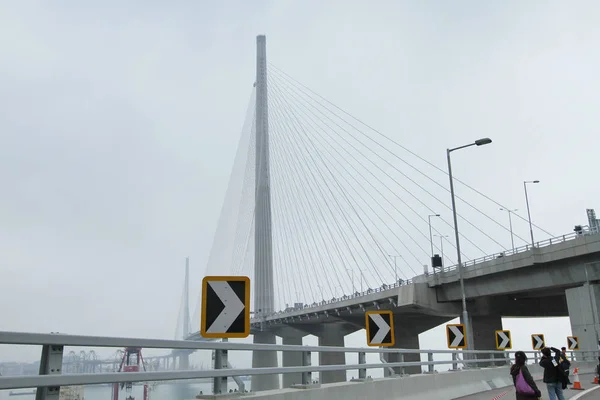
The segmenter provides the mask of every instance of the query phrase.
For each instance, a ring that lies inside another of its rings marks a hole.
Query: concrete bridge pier
[[[179,360],[178,367],[179,370],[189,370],[189,353],[183,353],[178,356]]]
[[[325,323],[311,328],[311,333],[318,337],[318,346],[335,346],[344,347],[345,343],[344,339],[346,335],[357,330],[355,327],[351,329],[343,324],[335,323]],[[319,352],[319,365],[342,365],[346,364],[345,353],[341,352]],[[346,371],[325,371],[320,373],[320,377],[319,382],[322,384],[339,382],[343,382],[347,381],[346,375]]]
[[[395,344],[392,348],[413,349],[419,349],[419,332],[411,329],[407,329],[406,323],[402,321],[402,317],[399,315],[394,317]],[[395,354],[383,353],[383,359],[389,363],[396,362],[420,362],[421,358],[420,353],[415,353]],[[409,367],[398,367],[392,368],[394,374],[398,375],[405,374],[419,374],[423,371],[421,366],[411,366]],[[384,368],[384,376],[390,376],[392,373],[389,368]]]
[[[256,375],[251,377],[251,390],[254,392],[268,390],[279,389],[279,374],[274,374],[272,375]],[[252,368],[276,367],[278,366],[277,353],[276,351],[253,351],[252,362]],[[276,344],[276,335],[271,332],[258,332],[253,335],[253,344]]]
[[[502,317],[499,315],[495,315],[473,315],[469,317],[471,324],[473,334],[474,350],[485,350],[496,349],[495,331],[502,330]],[[476,359],[493,359],[498,358],[500,362],[486,362],[478,363],[477,367],[484,367],[496,365],[505,365],[505,360],[502,355],[491,353],[483,353],[481,354],[476,354]]]
[[[277,330],[277,335],[281,337],[283,345],[297,345],[301,346],[303,343],[303,337],[308,334],[291,327],[285,327]],[[282,354],[282,367],[302,366],[302,352],[294,352],[284,351]],[[295,384],[302,384],[302,373],[291,373],[282,375],[282,388],[288,388]]]
[[[597,351],[600,347],[599,339],[600,341],[600,316],[599,312],[600,300],[600,284],[586,284],[582,286],[565,290],[569,316],[572,330],[572,335],[578,337],[580,350],[585,352],[590,351]],[[585,360],[596,361],[596,357],[584,355]],[[559,347],[567,346],[566,342]],[[560,344],[553,344],[552,345],[557,346]]]

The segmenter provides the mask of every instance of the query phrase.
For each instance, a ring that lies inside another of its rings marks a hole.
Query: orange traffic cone
[[[578,374],[578,368],[575,368],[573,372],[574,378],[573,386],[572,389],[575,390],[584,390],[581,385],[580,380]]]
[[[599,384],[599,377],[596,375],[594,378],[593,382],[591,383],[594,384]]]

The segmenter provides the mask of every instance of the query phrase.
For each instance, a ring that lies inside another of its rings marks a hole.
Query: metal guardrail
[[[306,314],[310,314],[311,310],[326,305],[343,302],[349,300],[366,296],[411,284],[415,281],[412,279],[400,280],[397,282],[389,285],[385,284],[380,287],[360,292],[356,292],[351,295],[346,295],[339,298],[334,298],[310,304],[305,304],[302,308],[296,307],[265,314],[260,317],[250,319],[252,324],[258,324],[265,321],[266,318],[277,317],[286,318],[286,315],[299,311],[306,311]],[[540,248],[577,239],[589,235],[600,234],[600,230],[583,227],[581,233],[572,232],[564,235],[537,242],[535,248]],[[470,260],[463,263],[465,267],[472,267],[478,264],[504,257],[521,253],[532,250],[532,246],[530,244],[516,248]],[[443,273],[452,271],[457,269],[457,265],[453,265],[447,267],[439,268],[437,273]]]
[[[223,342],[199,342],[180,340],[171,340],[44,334],[13,332],[0,332],[0,344],[21,345],[42,345],[39,376],[0,377],[0,389],[37,388],[37,400],[58,399],[61,386],[77,385],[199,379],[204,378],[213,378],[214,392],[221,393],[221,389],[226,386],[227,377],[297,373],[302,373],[302,385],[309,385],[313,382],[311,374],[315,372],[349,370],[358,370],[359,380],[367,378],[367,369],[393,368],[402,370],[407,367],[427,366],[429,372],[433,372],[436,365],[452,364],[455,370],[460,364],[467,368],[481,364],[506,365],[512,361],[508,352],[493,350],[464,351],[378,348],[357,348],[326,346],[279,345]],[[72,374],[62,374],[63,346],[162,348],[194,350],[215,350],[215,370],[188,370],[180,371]],[[228,350],[302,352],[302,365],[271,368],[226,369]],[[311,366],[311,352],[346,353],[357,353],[359,363],[346,365],[327,365]],[[400,361],[387,363],[366,363],[366,353],[399,354]],[[403,361],[404,354],[427,354],[428,361]],[[576,357],[595,357],[599,352],[573,352]],[[452,360],[434,360],[434,355],[447,355],[452,354]],[[459,360],[459,354],[463,354],[463,360]],[[533,358],[537,360],[537,354]]]
[[[582,228],[581,233],[573,232],[560,236],[536,242],[534,247],[530,244],[501,252],[470,260],[463,263],[465,267],[471,266],[496,259],[521,253],[532,250],[534,248],[540,248],[573,240],[590,235],[595,235],[600,233],[599,229]],[[447,272],[458,269],[456,264],[454,265],[438,269],[441,272]]]

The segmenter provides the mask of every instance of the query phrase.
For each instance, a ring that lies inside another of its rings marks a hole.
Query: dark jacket
[[[529,399],[540,397],[541,393],[537,386],[526,365],[520,366],[514,364],[511,368],[510,373],[512,377],[514,386],[516,386],[516,380],[521,370],[523,372],[523,376],[525,380],[529,385],[535,392],[535,396],[528,396],[523,394],[517,393],[516,396],[516,400],[531,400]]]
[[[562,369],[563,368],[558,367],[560,364],[560,353],[555,353],[554,357],[543,356],[539,364],[544,369],[543,382],[546,383],[555,383],[562,382],[564,387],[566,383],[566,378]],[[556,363],[556,367],[553,363],[553,359]]]
[[[560,365],[563,370],[567,371],[570,369],[571,365],[570,361],[567,359],[566,355],[565,355],[561,353],[560,358]]]

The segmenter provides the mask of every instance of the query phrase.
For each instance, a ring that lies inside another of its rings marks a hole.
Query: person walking
[[[523,351],[517,351],[515,354],[515,364],[511,365],[510,373],[512,377],[516,392],[516,400],[529,400],[539,398],[541,393],[526,365],[527,356]]]
[[[545,347],[541,350],[542,356],[539,365],[544,369],[543,380],[547,388],[549,396],[549,400],[565,400],[563,389],[566,388],[566,376],[564,375],[564,371],[560,366],[560,350],[552,347],[550,348]],[[554,356],[552,356],[552,352],[554,352]]]

